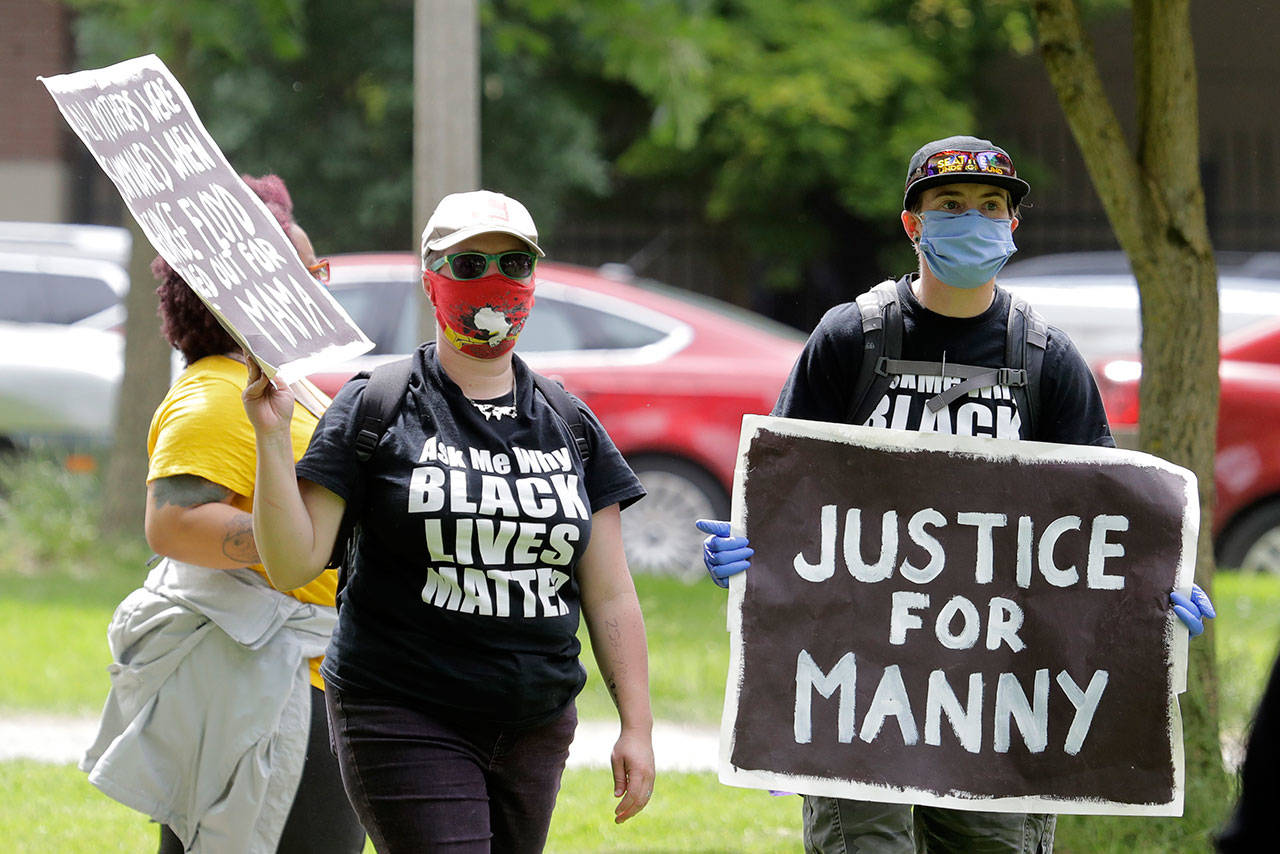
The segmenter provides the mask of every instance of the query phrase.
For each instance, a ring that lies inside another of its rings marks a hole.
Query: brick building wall
[[[72,50],[67,9],[55,0],[4,0],[0,23],[0,220],[58,221],[65,219],[68,206],[68,179],[69,133],[50,96],[35,78],[70,71]]]

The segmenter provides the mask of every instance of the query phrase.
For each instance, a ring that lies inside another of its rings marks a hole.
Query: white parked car
[[[0,323],[0,446],[25,442],[35,437],[54,439],[74,444],[86,442],[97,444],[111,440],[116,392],[123,369],[123,336],[116,332],[75,325],[32,323]]]
[[[1009,264],[998,278],[999,285],[1026,298],[1049,322],[1067,333],[1090,365],[1105,357],[1138,355],[1140,349],[1141,330],[1138,287],[1124,255],[1118,252],[1083,252],[1046,255]],[[1258,322],[1280,316],[1280,253],[1223,254],[1219,261],[1220,334],[1225,335]]]
[[[126,270],[131,240],[126,229],[103,226],[0,222],[0,447],[39,437],[74,442],[100,442],[109,440],[116,389],[122,369],[121,302],[130,285]]]

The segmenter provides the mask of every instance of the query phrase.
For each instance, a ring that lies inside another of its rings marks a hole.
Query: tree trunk
[[[1199,168],[1198,102],[1188,0],[1133,0],[1133,20],[1138,126],[1137,154],[1131,152],[1104,91],[1075,0],[1032,0],[1041,56],[1115,234],[1131,262],[1138,284],[1141,304],[1143,373],[1140,395],[1140,448],[1193,471],[1198,476],[1201,517],[1195,578],[1202,587],[1211,591],[1214,567],[1212,546],[1213,472],[1218,404],[1218,317],[1217,274],[1209,238]],[[1227,790],[1218,737],[1217,683],[1212,630],[1191,644],[1188,691],[1181,698],[1188,778],[1202,797],[1225,799]]]
[[[112,444],[105,469],[103,487],[104,498],[99,530],[105,535],[139,534],[142,530],[145,508],[145,484],[148,465],[146,439],[152,414],[166,392],[170,380],[171,350],[161,335],[157,311],[158,305],[150,264],[156,253],[136,222],[129,216],[133,245],[130,267],[130,288],[125,301],[126,308],[124,373],[117,395]]]

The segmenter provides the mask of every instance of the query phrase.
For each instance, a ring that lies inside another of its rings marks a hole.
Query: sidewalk
[[[0,761],[15,759],[31,759],[48,763],[75,764],[96,734],[97,719],[38,715],[12,715],[0,718]],[[711,727],[660,722],[655,723],[654,736],[655,760],[659,771],[692,772],[712,772],[717,768],[719,732]],[[611,750],[618,733],[617,722],[581,721],[567,762],[569,767],[608,767]],[[1224,763],[1231,772],[1237,770],[1243,758],[1243,734],[1223,732],[1221,738]]]
[[[96,735],[97,719],[40,715],[9,715],[0,719],[0,761],[20,758],[60,764],[75,764]],[[702,772],[715,771],[718,754],[718,732],[715,728],[656,722],[654,733],[655,760],[659,771]],[[568,762],[569,767],[608,767],[611,750],[618,733],[617,722],[584,721],[579,724]]]

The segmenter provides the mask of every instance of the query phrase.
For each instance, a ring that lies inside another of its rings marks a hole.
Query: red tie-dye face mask
[[[534,303],[535,278],[531,276],[527,281],[516,281],[496,272],[479,278],[459,281],[436,272],[428,271],[423,274],[425,290],[434,307],[436,319],[445,337],[460,352],[477,358],[492,359],[508,352],[513,348]]]

